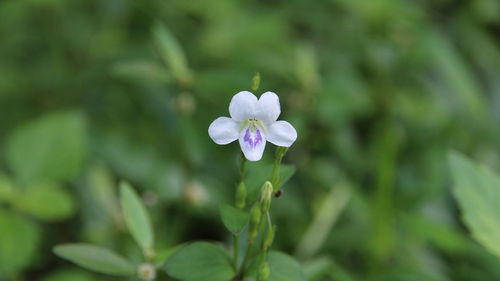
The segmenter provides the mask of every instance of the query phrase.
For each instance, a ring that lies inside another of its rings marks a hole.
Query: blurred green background
[[[140,193],[153,216],[158,248],[167,250],[181,242],[199,239],[228,242],[230,238],[218,216],[218,204],[232,202],[238,175],[239,145],[218,146],[210,140],[206,131],[212,119],[227,115],[230,98],[239,91],[249,89],[255,71],[263,76],[259,92],[274,91],[281,97],[282,117],[296,127],[299,137],[283,161],[296,166],[296,172],[286,185],[283,196],[273,202],[273,216],[279,228],[274,248],[293,254],[302,262],[309,280],[327,281],[378,280],[500,280],[500,261],[471,239],[451,192],[447,156],[451,149],[462,151],[484,163],[500,168],[500,2],[496,0],[424,0],[418,1],[308,0],[214,1],[192,0],[5,0],[0,2],[0,267],[0,280],[86,281],[99,280],[124,280],[87,272],[54,256],[51,250],[55,244],[83,241],[109,247],[124,255],[140,258],[140,252],[125,229],[117,201],[117,183],[123,179],[131,182]],[[274,147],[268,146],[263,160],[249,168],[256,173],[272,160]],[[163,272],[158,280],[170,280]]]

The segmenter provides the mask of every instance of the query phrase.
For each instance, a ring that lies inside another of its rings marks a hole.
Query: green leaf
[[[2,211],[0,209],[0,277],[9,275],[21,271],[29,265],[37,251],[40,238],[38,229],[32,222],[20,216]]]
[[[134,265],[122,257],[107,249],[87,244],[65,244],[54,247],[53,251],[58,256],[73,262],[80,266],[93,271],[111,275],[126,276],[135,274],[136,270]]]
[[[204,281],[208,280],[213,281],[229,281],[234,277],[235,273],[230,259],[224,250],[217,245],[205,242],[196,242],[181,248],[168,259],[165,268],[168,274],[173,277],[185,281]]]
[[[120,185],[120,193],[122,210],[126,224],[130,232],[143,251],[146,252],[153,248],[154,240],[154,234],[152,228],[150,219],[146,209],[138,195],[128,183],[122,182]]]
[[[230,232],[236,235],[240,233],[248,223],[249,215],[246,211],[234,207],[227,204],[223,204],[220,208],[220,213],[223,223]]]
[[[76,209],[76,204],[71,194],[64,189],[58,186],[43,184],[36,184],[19,195],[13,203],[21,210],[39,219],[49,221],[56,221],[68,218],[73,215]],[[52,204],[49,202],[57,202],[57,204]]]
[[[114,76],[128,80],[141,80],[155,82],[170,82],[170,77],[167,71],[163,65],[161,65],[155,61],[142,59],[137,59],[135,60],[121,61],[114,64],[111,69],[111,72]]]
[[[461,208],[464,221],[471,231],[474,238],[487,249],[498,257],[500,257],[500,178],[484,166],[475,164],[459,153],[451,153],[449,158],[454,184],[453,192]]]
[[[268,260],[270,267],[270,276],[268,281],[306,281],[305,276],[303,272],[299,263],[294,259],[288,255],[278,252],[270,252],[268,256]]]
[[[6,162],[20,181],[27,183],[39,180],[50,181],[68,180],[75,176],[79,171],[82,165],[85,154],[85,121],[83,117],[80,113],[72,112],[62,112],[44,116],[36,120],[30,122],[16,129],[8,138],[6,144]]]
[[[186,57],[183,50],[181,46],[177,40],[174,36],[167,28],[167,27],[161,24],[156,24],[152,31],[156,42],[163,60],[168,65],[169,69],[174,77],[177,81],[183,84],[190,83],[191,79],[191,74],[189,69],[187,63]]]
[[[245,183],[247,187],[248,193],[248,201],[251,202],[258,199],[260,193],[260,189],[264,183],[266,181],[271,179],[271,177],[273,166],[272,164],[262,164],[258,162],[248,162],[247,165],[247,171],[245,179]],[[280,188],[292,177],[296,170],[295,166],[291,165],[282,164],[280,168]]]

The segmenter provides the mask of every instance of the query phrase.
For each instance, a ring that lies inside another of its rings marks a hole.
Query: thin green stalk
[[[240,234],[238,234],[233,236],[233,250],[234,266],[235,272],[238,272],[239,258],[240,236]],[[243,154],[241,154],[240,173],[240,184],[238,185],[243,185],[246,169],[246,164],[247,160]],[[243,208],[245,204],[245,200],[243,198],[243,204],[239,207],[240,203],[238,202],[240,194],[238,194],[240,186],[238,186],[236,197],[236,201],[235,204],[237,208]],[[246,191],[243,193],[245,193],[244,197],[246,197]]]
[[[236,273],[238,271],[239,259],[239,247],[240,235],[238,234],[239,235],[234,235],[233,240],[233,251],[234,265],[234,269]]]
[[[244,276],[247,265],[248,267],[249,258],[250,260],[251,250],[253,246],[253,241],[249,241],[248,245],[247,246],[246,252],[240,270],[241,275]]]
[[[271,182],[273,186],[274,190],[275,193],[279,191],[280,177],[280,169],[282,160],[288,148],[284,147],[278,147],[276,151],[276,153],[273,167],[272,171]]]

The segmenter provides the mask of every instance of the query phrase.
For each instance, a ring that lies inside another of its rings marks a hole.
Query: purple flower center
[[[263,141],[262,136],[259,129],[257,128],[256,127],[254,132],[251,132],[250,128],[247,128],[243,139],[252,149],[256,147],[256,146]]]

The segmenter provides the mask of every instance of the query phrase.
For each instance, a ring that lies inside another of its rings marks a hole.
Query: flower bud
[[[257,91],[259,89],[260,85],[260,83],[261,77],[259,72],[257,72],[252,79],[252,86],[251,88],[253,92]]]
[[[246,203],[245,201],[246,201],[247,192],[246,185],[245,186],[244,182],[241,182],[238,187],[237,189],[236,196],[236,207],[242,209],[245,207]]]
[[[266,181],[262,187],[261,192],[261,198],[260,202],[261,202],[262,213],[266,213],[269,211],[271,203],[271,200],[273,192],[273,188],[272,184],[268,181]]]
[[[266,233],[265,236],[263,246],[265,251],[266,249],[266,252],[268,248],[272,245],[274,238],[274,237],[276,230],[276,226],[272,226],[268,228]]]
[[[148,263],[144,263],[146,264],[141,264],[138,269],[138,277],[142,280],[147,281],[151,281],[156,279],[156,271],[155,267],[152,264]]]
[[[262,280],[264,281],[268,280],[270,275],[270,268],[268,262],[264,262],[260,267],[259,269],[259,273],[260,279],[258,280]]]
[[[250,241],[254,241],[257,236],[261,218],[261,211],[260,206],[256,204],[252,208],[250,212],[250,228],[249,235]]]

